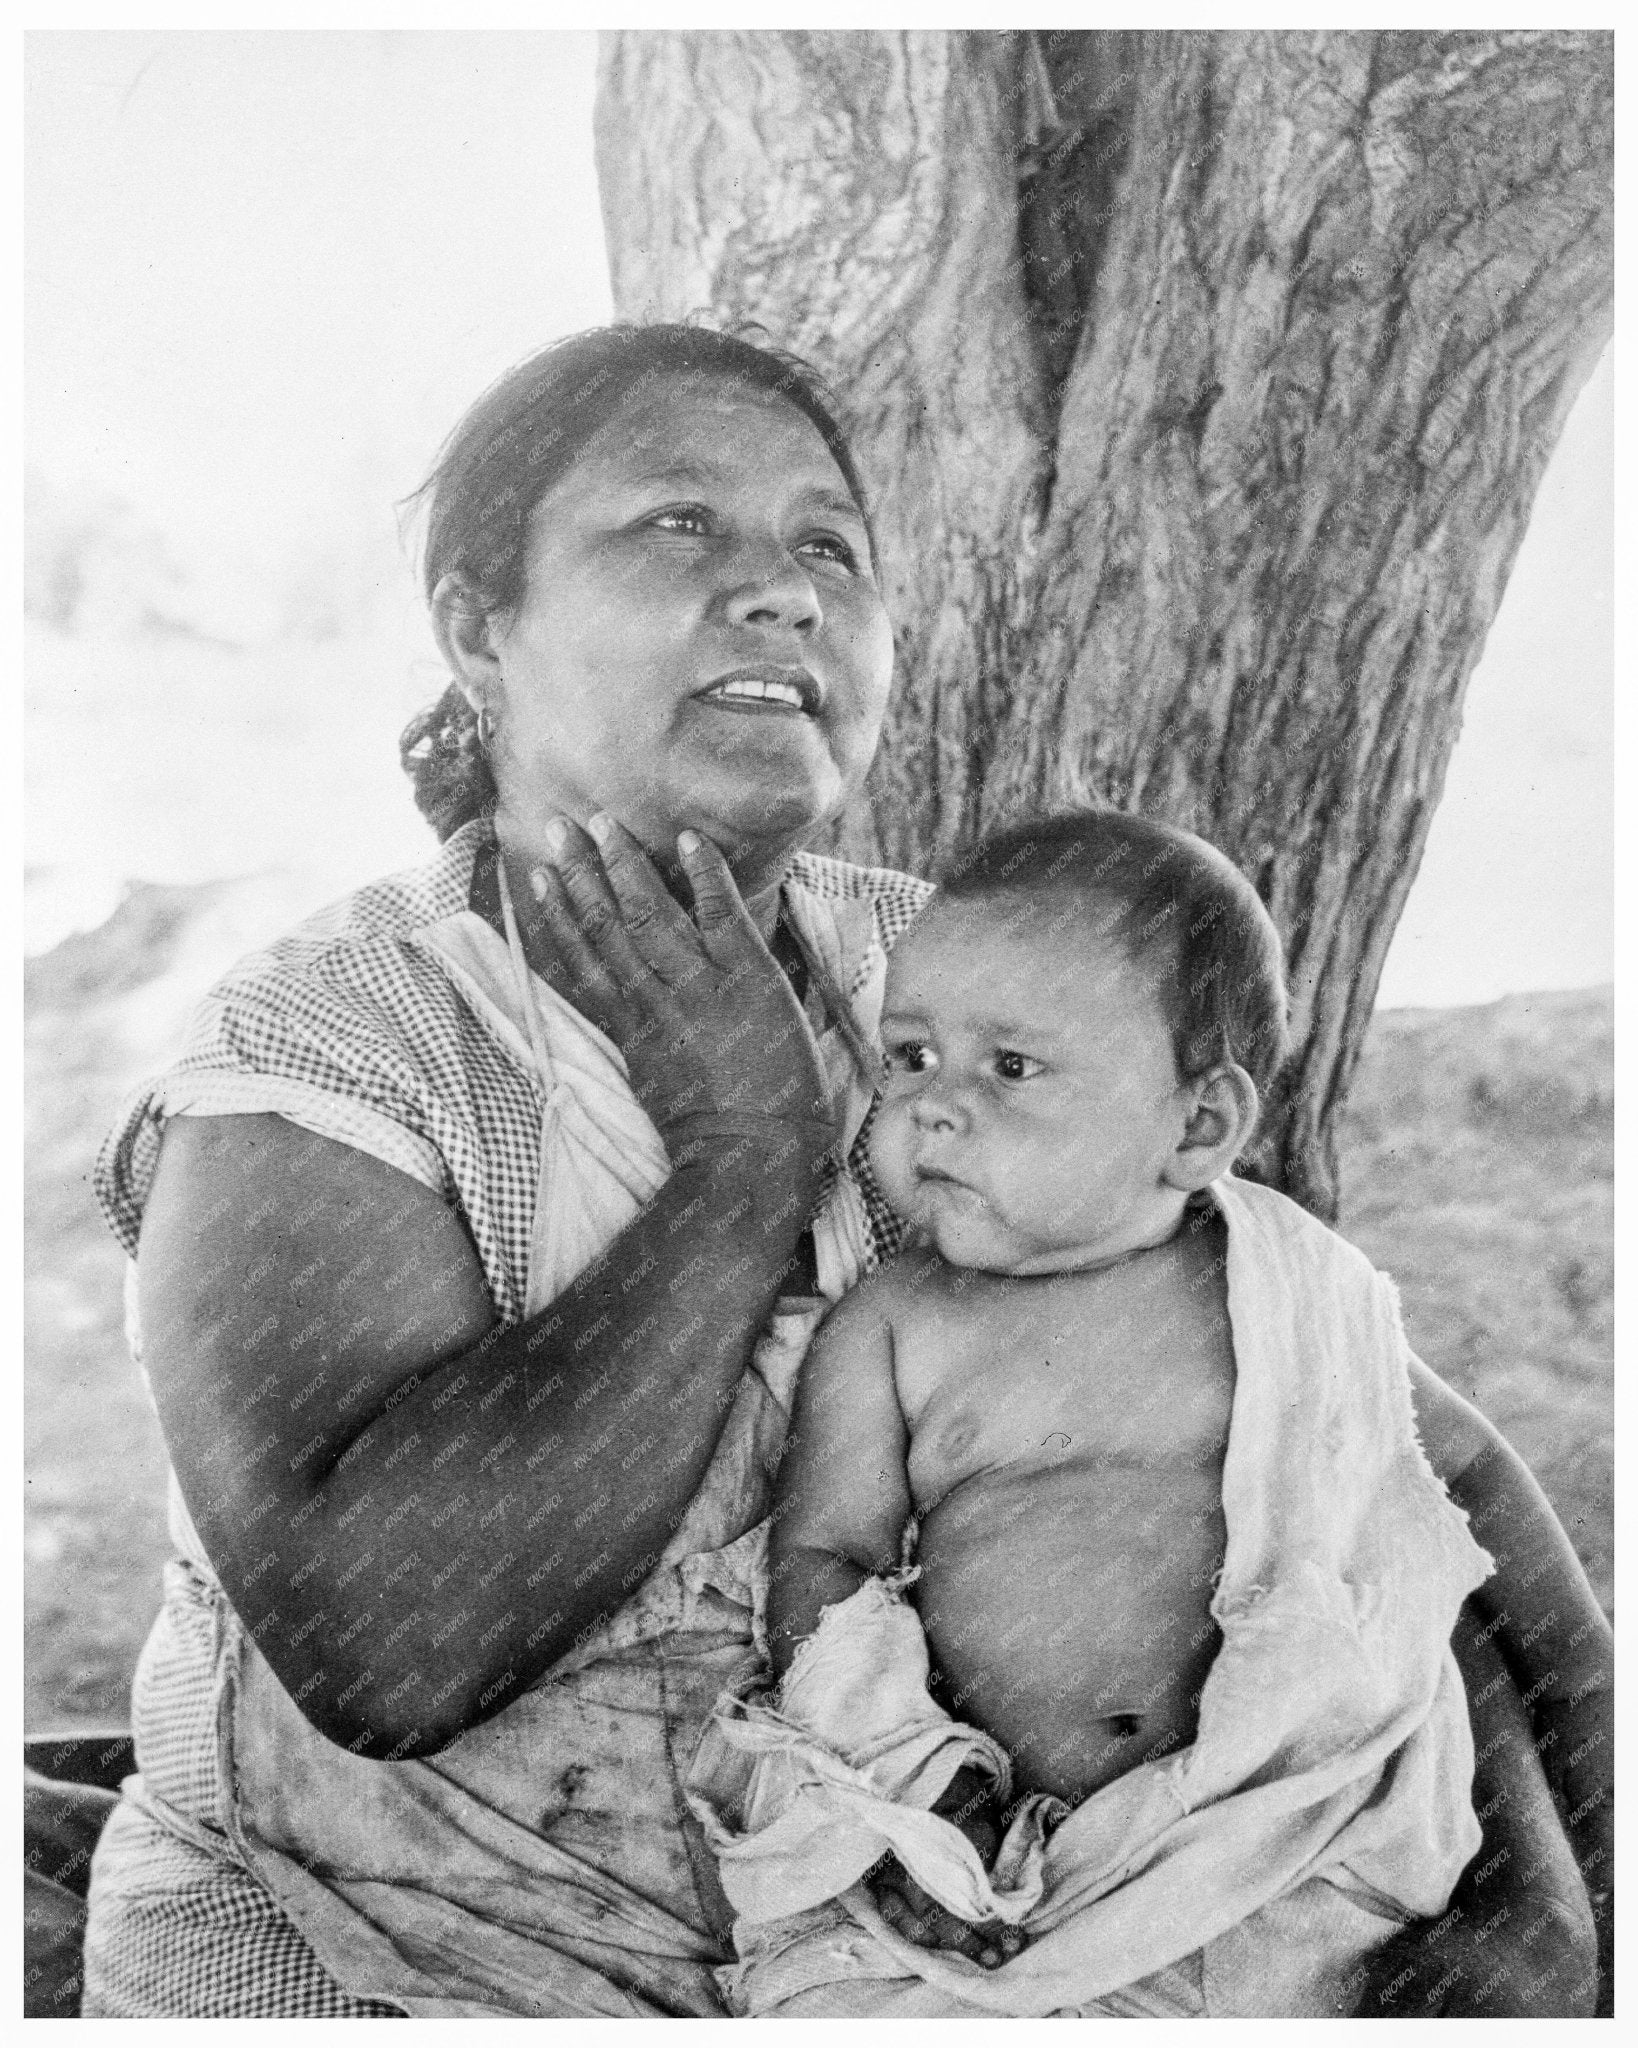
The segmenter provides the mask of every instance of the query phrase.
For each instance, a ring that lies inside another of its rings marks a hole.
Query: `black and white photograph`
[[[1609,28],[596,26],[34,28],[24,35],[23,2015],[36,2018],[931,2020],[1614,2017],[1614,33]]]

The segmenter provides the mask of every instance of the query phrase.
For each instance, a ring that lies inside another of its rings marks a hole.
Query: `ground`
[[[1343,1133],[1344,1230],[1400,1282],[1411,1341],[1430,1364],[1495,1420],[1530,1462],[1571,1533],[1605,1608],[1612,1608],[1612,1005],[1608,990],[1511,997],[1477,1009],[1378,1013],[1363,1055]],[[248,882],[133,890],[107,923],[30,962],[26,982],[26,1726],[33,1731],[124,1722],[135,1659],[159,1600],[159,1567],[166,1555],[163,1447],[123,1337],[122,1254],[100,1220],[89,1183],[96,1148],[124,1093],[167,1058],[192,1000],[221,966],[307,909],[275,875]]]

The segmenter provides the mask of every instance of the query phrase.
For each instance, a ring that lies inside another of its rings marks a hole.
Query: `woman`
[[[860,486],[843,438],[811,381],[778,358],[713,333],[662,329],[580,337],[504,378],[457,431],[432,480],[425,579],[454,686],[406,739],[421,801],[447,839],[431,870],[366,891],[233,973],[204,1008],[183,1062],[128,1115],[104,1162],[105,1200],[140,1262],[142,1348],[186,1503],[165,1605],[136,1686],[143,1787],[109,1828],[88,1947],[88,2010],[713,2012],[715,1880],[675,1776],[712,1697],[749,1668],[754,1530],[796,1363],[815,1317],[889,1240],[890,1220],[845,1161],[870,1101],[867,1048],[886,944],[917,907],[917,884],[791,853],[860,786],[879,731],[893,659]],[[666,894],[639,841],[695,906],[693,923]],[[604,864],[631,914],[614,917]]]
[[[895,1241],[862,1159],[884,951],[921,901],[920,884],[795,851],[860,785],[877,739],[893,661],[863,493],[840,429],[810,377],[787,361],[705,330],[655,328],[582,335],[503,378],[456,432],[431,481],[426,583],[452,689],[405,737],[419,800],[445,841],[431,868],[363,891],[233,971],[201,1009],[184,1059],[132,1106],[101,1161],[101,1197],[139,1266],[139,1341],[175,1466],[177,1561],[138,1676],[134,1713],[140,1768],[98,1850],[87,1949],[87,2013],[712,2013],[727,1912],[678,1780],[713,1697],[752,1670],[763,1498],[801,1352],[819,1314]]]

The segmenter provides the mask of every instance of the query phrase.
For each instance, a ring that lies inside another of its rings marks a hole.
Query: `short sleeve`
[[[804,851],[794,856],[790,876],[817,897],[838,900],[862,900],[870,903],[874,945],[859,964],[851,994],[871,973],[871,953],[887,954],[935,892],[932,884],[896,870],[858,866],[832,857]]]
[[[264,957],[220,983],[194,1014],[183,1055],[174,1066],[127,1101],[98,1158],[94,1188],[110,1227],[133,1257],[166,1123],[176,1115],[278,1114],[311,1132],[363,1150],[448,1199],[450,1172],[433,1134],[434,1114],[423,1075],[369,992],[347,984],[357,976],[268,962]]]
[[[811,852],[799,852],[792,862],[791,877],[815,896],[833,902],[864,902],[870,907],[869,942],[860,950],[846,992],[856,1006],[867,990],[875,990],[868,1026],[874,1034],[878,1024],[880,991],[888,954],[934,893],[932,885],[896,870],[863,867]],[[873,1100],[848,1154],[847,1169],[862,1199],[866,1230],[865,1265],[869,1271],[903,1248],[909,1228],[890,1206],[875,1176],[869,1156],[869,1138],[877,1104]]]

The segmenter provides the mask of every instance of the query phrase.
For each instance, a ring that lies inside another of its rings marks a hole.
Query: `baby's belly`
[[[1017,1790],[1040,1790],[1076,1801],[1142,1763],[1193,1741],[1198,1696],[1220,1639],[1209,1614],[1212,1583],[1224,1551],[1218,1466],[1162,1469],[1055,1467],[979,1475],[952,1491],[924,1519],[917,1553],[923,1571],[914,1591],[937,1673],[935,1692],[950,1712],[994,1734],[1013,1758]]]

